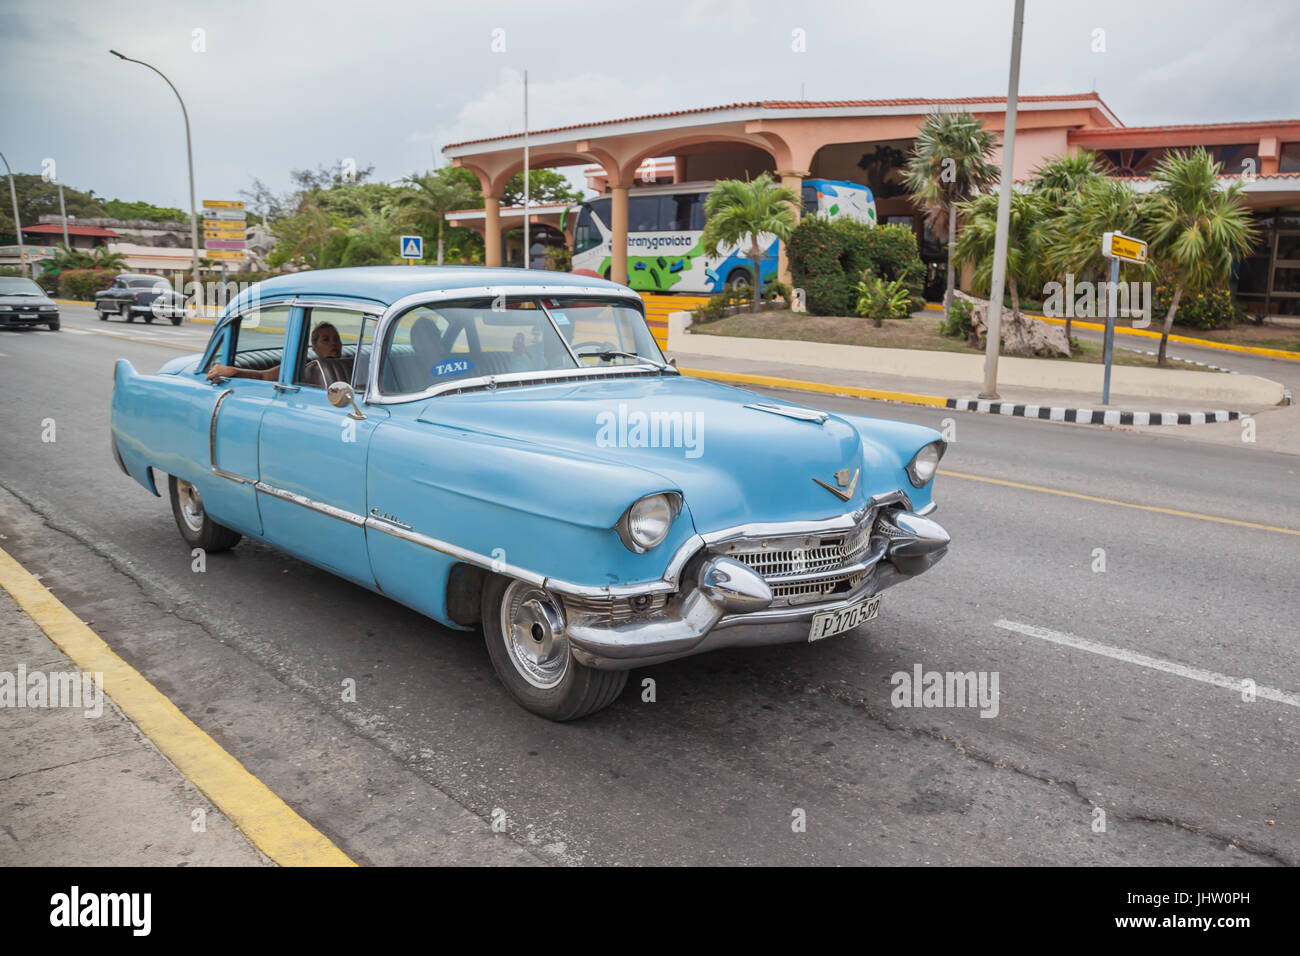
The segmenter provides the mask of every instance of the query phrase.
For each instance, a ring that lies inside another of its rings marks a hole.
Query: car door
[[[207,431],[209,465],[212,477],[205,480],[202,491],[206,509],[221,523],[250,534],[262,534],[262,529],[255,485],[259,476],[258,453],[259,431],[263,414],[275,394],[274,381],[262,378],[234,377],[212,384],[214,394]],[[234,366],[246,374],[265,373],[281,364],[291,312],[289,305],[276,305],[247,311],[229,326],[227,343],[214,355],[215,363]]]
[[[280,379],[262,417],[258,447],[259,467],[258,500],[265,537],[278,547],[365,586],[375,587],[366,545],[366,459],[372,432],[388,415],[383,407],[362,406],[370,346],[378,309],[313,306],[296,308],[291,330],[293,360],[282,365]],[[359,413],[350,406],[336,407],[328,401],[326,386],[332,381],[347,381],[356,390]],[[342,354],[328,359],[330,339],[337,343]]]

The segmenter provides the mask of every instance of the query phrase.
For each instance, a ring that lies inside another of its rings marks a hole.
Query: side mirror
[[[336,407],[342,408],[350,404],[353,410],[348,416],[355,420],[365,420],[366,416],[362,414],[357,406],[353,390],[348,383],[339,381],[330,384],[327,389],[327,400]]]

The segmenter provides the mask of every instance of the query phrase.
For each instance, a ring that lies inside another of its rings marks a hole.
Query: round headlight
[[[944,449],[944,442],[933,442],[922,447],[915,455],[907,467],[909,478],[913,485],[921,488],[933,478]]]
[[[660,493],[647,496],[635,502],[625,513],[618,525],[618,532],[626,547],[637,553],[645,553],[660,544],[666,537],[680,506],[680,499],[676,494]]]

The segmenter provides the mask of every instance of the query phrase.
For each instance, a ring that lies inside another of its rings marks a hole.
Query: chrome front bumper
[[[843,609],[930,568],[946,551],[950,538],[937,522],[912,512],[894,509],[873,514],[868,546],[847,563],[825,571],[797,575],[800,581],[834,577],[857,581],[851,589],[819,602],[773,606],[772,583],[792,580],[789,574],[766,579],[748,565],[725,555],[703,552],[690,577],[683,576],[684,588],[655,610],[614,620],[580,602],[564,601],[563,627],[573,654],[580,663],[600,669],[617,670],[662,662],[728,646],[748,646],[807,641],[814,615]]]

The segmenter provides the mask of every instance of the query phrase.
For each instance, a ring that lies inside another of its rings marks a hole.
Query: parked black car
[[[117,314],[130,323],[138,314],[147,323],[152,323],[155,318],[169,318],[173,325],[179,325],[185,316],[185,301],[183,296],[173,290],[165,278],[157,276],[138,274],[122,274],[117,276],[112,286],[95,294],[94,305],[100,320],[105,320],[108,315]]]
[[[30,327],[37,325],[47,325],[50,330],[57,331],[60,327],[60,317],[57,305],[36,282],[28,278],[0,276],[0,328]]]

